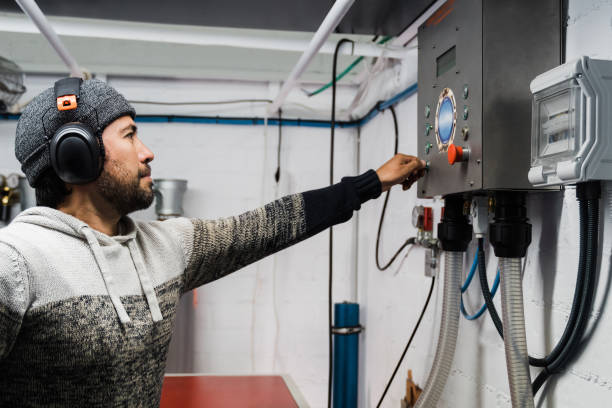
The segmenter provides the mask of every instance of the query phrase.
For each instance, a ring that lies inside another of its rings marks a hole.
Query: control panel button
[[[433,146],[432,143],[427,143],[425,146],[425,150],[426,154],[429,154]]]
[[[468,161],[469,157],[469,149],[458,146],[454,144],[450,144],[448,148],[447,153],[448,162],[451,166],[458,162]]]
[[[463,119],[466,120],[468,119],[469,113],[469,109],[467,105],[464,105],[463,112]]]

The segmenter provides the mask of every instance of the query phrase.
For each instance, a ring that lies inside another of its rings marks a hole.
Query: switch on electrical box
[[[557,0],[518,0],[508,1],[486,0],[449,0],[419,28],[418,75],[418,129],[425,130],[418,133],[419,157],[429,163],[428,173],[418,181],[418,196],[423,198],[454,193],[502,189],[532,189],[527,176],[530,160],[531,95],[528,84],[538,74],[559,65],[561,58],[561,2]]]

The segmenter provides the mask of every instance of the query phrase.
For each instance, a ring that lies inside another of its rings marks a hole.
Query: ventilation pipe
[[[444,217],[438,227],[438,237],[445,255],[445,264],[442,311],[440,330],[436,352],[432,367],[424,389],[414,408],[426,408],[435,407],[443,391],[448,378],[454,357],[459,324],[461,291],[461,278],[463,267],[463,257],[472,236],[472,229],[464,210],[465,201],[461,195],[453,195],[445,197]]]
[[[334,4],[315,33],[310,42],[308,47],[304,52],[290,73],[272,104],[268,106],[267,113],[269,116],[277,112],[282,106],[289,93],[297,83],[300,77],[330,35],[336,28],[351,7],[355,0],[336,0]]]
[[[527,222],[525,202],[526,198],[526,192],[498,192],[494,193],[495,207],[494,221],[490,226],[490,241],[499,260],[500,269],[503,325],[505,351],[512,406],[514,408],[533,408],[534,404],[529,367],[529,359],[526,338],[522,287],[521,264],[520,259],[525,256],[527,248],[531,242],[531,225]]]
[[[182,207],[184,194],[187,188],[187,180],[181,179],[155,179],[153,190],[156,198],[155,209],[159,221],[182,216],[184,212]]]
[[[68,51],[55,31],[37,4],[34,0],[16,0],[16,2],[24,12],[38,28],[43,36],[48,40],[50,44],[69,69],[72,77],[83,77],[83,72],[79,67],[76,61]]]

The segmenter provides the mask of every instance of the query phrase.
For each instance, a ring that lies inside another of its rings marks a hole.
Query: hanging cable
[[[486,267],[484,247],[484,238],[478,238],[478,248],[477,250],[479,275],[482,293],[485,300],[485,304],[496,328],[503,340],[503,325],[493,302],[492,294],[490,290],[486,273]]]
[[[270,99],[235,99],[231,100],[205,101],[179,101],[175,102],[165,101],[132,100],[128,100],[129,103],[136,104],[158,105],[169,106],[196,105],[220,105],[229,104],[252,103],[270,103],[274,102]]]
[[[593,284],[596,265],[597,236],[593,231],[598,230],[598,197],[597,184],[587,186],[584,182],[577,190],[579,205],[580,234],[578,270],[574,295],[570,314],[562,335],[553,349],[547,356],[540,358],[529,357],[530,365],[544,368],[532,383],[532,389],[534,396],[550,376],[560,371],[571,358],[575,355],[577,346],[586,327],[594,294]],[[479,272],[481,280],[481,289],[485,298],[491,298],[486,277],[486,269],[484,263],[479,261]],[[503,328],[495,307],[492,301],[486,303],[489,312],[499,334],[503,339]],[[479,255],[485,253],[481,240],[479,240]]]
[[[586,202],[587,227],[586,236],[586,248],[584,260],[584,268],[585,276],[582,289],[582,296],[574,328],[570,334],[565,347],[561,351],[556,359],[546,366],[542,372],[537,376],[532,385],[534,396],[540,388],[551,375],[561,372],[565,367],[577,354],[589,320],[596,289],[595,284],[597,272],[598,241],[599,231],[599,200],[601,192],[600,181],[578,183],[576,192],[579,202]]]
[[[328,324],[329,346],[329,362],[328,385],[328,408],[331,408],[333,365],[333,340],[332,293],[333,271],[333,227],[329,227],[329,272],[328,295]],[[330,147],[330,185],[333,185],[334,179],[334,149],[335,127],[336,88],[336,76],[338,52],[342,44],[349,42],[354,43],[351,39],[343,38],[336,45],[333,59],[332,80],[332,95],[331,118]]]
[[[275,179],[276,183],[279,183],[280,178],[281,164],[281,153],[282,131],[282,111],[279,107],[278,126],[278,136],[277,159],[277,169],[275,173]]]
[[[365,57],[361,56],[356,59],[344,70],[338,75],[334,76],[335,82],[340,80],[357,66]],[[331,86],[333,81],[332,80],[318,89],[312,92],[306,92],[308,97],[314,96],[326,90]],[[387,36],[381,39],[377,44],[383,44],[389,41],[393,37]],[[375,41],[377,37],[375,37],[373,41]]]
[[[381,271],[388,269],[391,266],[403,249],[410,245],[415,243],[415,238],[413,237],[406,240],[394,254],[386,264],[381,266],[379,255],[380,240],[385,214],[391,191],[391,189],[389,189],[386,194],[379,222],[376,241],[375,254],[376,267]],[[394,143],[394,154],[398,153],[399,134],[397,117],[393,106],[389,106],[389,110],[391,111],[394,125],[395,136]]]
[[[398,370],[401,365],[406,354],[419,327],[423,317],[427,309],[434,289],[435,277],[432,277],[429,292],[426,300],[416,324],[407,343],[397,364],[378,402],[377,407],[378,408],[380,407],[395,376]]]

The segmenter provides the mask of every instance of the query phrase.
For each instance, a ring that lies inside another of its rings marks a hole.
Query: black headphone
[[[96,135],[91,127],[81,122],[69,122],[58,128],[49,142],[50,157],[52,166],[55,172],[62,181],[72,184],[85,184],[97,179],[101,172],[103,166],[103,162],[101,141]],[[56,82],[54,86],[57,109],[62,112],[76,109],[79,102],[81,78],[65,78]]]

